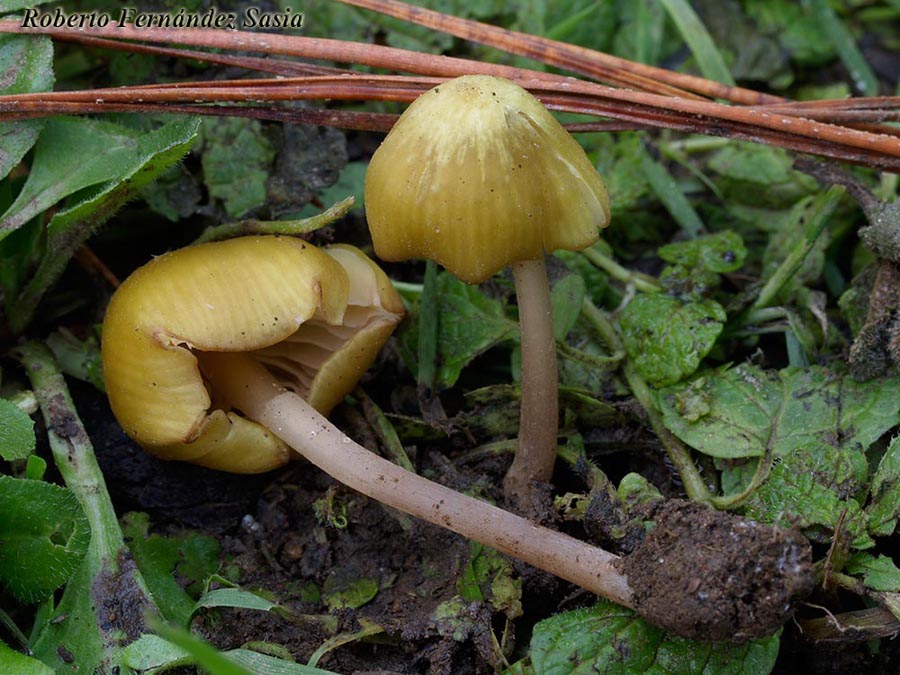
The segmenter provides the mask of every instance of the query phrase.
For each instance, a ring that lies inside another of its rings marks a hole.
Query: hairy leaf
[[[34,450],[35,444],[34,424],[32,419],[14,403],[6,399],[0,398],[0,457],[6,461],[10,461],[26,459]]]
[[[77,569],[85,555],[91,536],[87,519],[76,498],[70,491],[55,485],[39,481],[15,479],[7,476],[0,476],[0,584],[21,602],[32,603],[42,600],[66,582]]]
[[[45,251],[31,280],[19,294],[9,312],[11,327],[18,332],[22,331],[31,319],[43,294],[56,281],[75,251],[94,231],[142,188],[184,155],[193,143],[199,122],[191,118],[171,122],[151,132],[143,133],[113,124],[82,118],[54,118],[42,132],[37,144],[32,172],[21,193],[0,224],[0,239],[16,223],[51,206],[64,197],[69,197],[67,207],[56,213],[47,226]],[[22,195],[31,195],[24,203]]]

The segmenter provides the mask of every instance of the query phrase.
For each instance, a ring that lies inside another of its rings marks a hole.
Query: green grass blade
[[[840,55],[841,60],[848,71],[856,88],[865,96],[876,96],[878,92],[878,80],[857,45],[852,35],[846,26],[838,17],[825,0],[807,0],[810,8],[817,21],[824,29],[826,34]]]
[[[705,230],[704,224],[674,178],[664,165],[653,158],[645,147],[642,151],[641,162],[642,170],[654,193],[678,224],[692,237],[697,237]]]
[[[686,0],[659,0],[675,24],[692,53],[704,77],[729,85],[735,85],[734,80],[721,55],[708,32],[698,16]]]

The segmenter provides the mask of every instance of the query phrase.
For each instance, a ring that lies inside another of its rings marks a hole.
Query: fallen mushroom
[[[355,248],[336,246],[324,251],[292,238],[249,237],[199,245],[162,255],[132,274],[119,288],[109,306],[103,328],[102,353],[104,375],[112,409],[124,430],[148,451],[164,459],[182,460],[228,471],[250,473],[275,468],[296,453],[346,485],[378,501],[492,547],[625,606],[632,605],[627,578],[613,567],[618,556],[411,473],[359,446],[322,416],[353,387],[404,313],[399,298],[382,271]]]
[[[545,254],[557,249],[580,250],[598,241],[599,229],[608,225],[610,210],[605,185],[584,151],[540,102],[519,86],[503,78],[475,75],[460,77],[431,89],[409,106],[370,160],[365,187],[366,213],[376,253],[381,258],[392,262],[420,256],[434,260],[467,283],[481,283],[507,265],[512,265],[520,317],[522,356],[520,427],[517,452],[503,484],[507,495],[521,501],[530,493],[534,481],[550,481],[555,461],[558,424],[556,345],[553,332],[549,285],[544,260]]]

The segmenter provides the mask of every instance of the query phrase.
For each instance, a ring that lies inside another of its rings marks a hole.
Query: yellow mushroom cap
[[[104,375],[112,410],[125,431],[149,452],[161,458],[188,461],[212,468],[242,473],[264,472],[285,463],[291,457],[286,446],[265,428],[230,409],[227,401],[219,401],[202,375],[203,352],[252,352],[284,386],[303,396],[318,410],[326,415],[356,384],[404,314],[403,304],[384,273],[359,250],[347,246],[324,251],[294,238],[259,236],[198,245],[159,256],[132,274],[119,288],[110,303],[103,326],[102,353]]]
[[[576,250],[592,245],[609,221],[609,202],[604,183],[581,147],[539,101],[512,81],[491,76],[473,75],[456,78],[423,94],[405,111],[371,159],[365,182],[366,212],[377,256],[393,262],[419,256],[435,260],[465,282],[479,283],[514,261],[534,260],[558,248]]]

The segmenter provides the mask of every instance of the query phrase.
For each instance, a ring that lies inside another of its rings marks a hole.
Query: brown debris
[[[657,512],[654,527],[637,550],[619,561],[618,567],[628,578],[636,608],[647,620],[675,634],[696,640],[744,642],[771,634],[792,615],[794,599],[811,591],[813,586],[810,544],[796,531],[762,524],[711,509],[695,502],[671,499]]]

